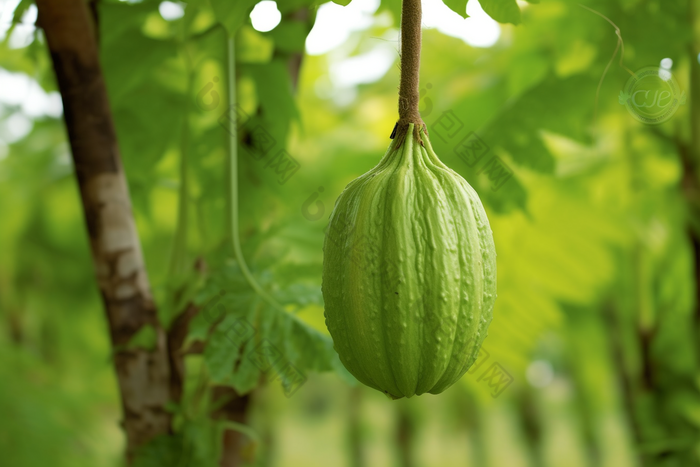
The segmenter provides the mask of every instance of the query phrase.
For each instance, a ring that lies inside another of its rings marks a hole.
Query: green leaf
[[[231,386],[240,394],[245,394],[253,390],[258,384],[260,376],[260,371],[249,358],[243,358],[233,374],[231,378]],[[250,340],[246,345],[244,349],[243,355],[250,355],[255,349],[255,340]]]
[[[287,138],[291,120],[299,120],[299,113],[292,92],[292,87],[286,61],[275,57],[271,62],[263,64],[241,64],[240,69],[242,75],[250,76],[255,81],[260,111],[253,114],[248,122],[241,131],[241,138],[245,140],[247,132],[260,127],[272,139],[271,152],[275,154],[286,145]],[[265,175],[275,177],[274,171],[266,170]],[[247,154],[248,149],[242,148],[241,153]]]
[[[397,25],[399,24],[401,16],[401,0],[381,0],[380,9],[379,7],[378,13],[386,10],[389,11],[394,19],[394,24]]]
[[[504,148],[518,165],[543,173],[553,173],[555,166],[553,156],[545,146],[540,134],[542,128],[582,142],[588,142],[587,129],[592,113],[593,100],[590,96],[595,95],[595,81],[585,76],[577,75],[561,80],[551,76],[521,95],[517,100],[513,101],[482,129],[481,137],[493,151],[497,145]],[[579,109],[574,115],[569,109]]]
[[[189,444],[181,434],[169,436],[164,435],[156,438],[149,442],[137,451],[135,458],[133,462],[133,467],[159,467],[163,466],[184,467],[188,466],[192,457],[192,450]]]
[[[274,119],[283,122],[287,122],[291,119],[297,119],[299,115],[292,93],[292,88],[286,64],[283,60],[273,60],[272,62],[262,65],[254,65],[246,66],[245,68],[255,80],[258,92],[258,97],[263,111],[269,119]]]
[[[150,74],[164,61],[177,56],[177,49],[173,43],[148,38],[134,30],[132,30],[122,36],[118,43],[105,44],[103,56],[103,65],[108,79],[107,83],[111,102],[121,102],[127,92],[149,79]]]
[[[137,450],[132,467],[206,467],[217,465],[220,457],[220,449],[216,440],[220,440],[222,424],[218,423],[211,424],[208,419],[200,415],[195,418],[186,417],[183,425],[177,428],[177,433],[170,435],[162,435],[155,438]]]
[[[14,25],[15,24],[20,22],[24,14],[34,2],[34,0],[21,0],[17,6],[14,12],[12,21]]]
[[[256,387],[260,378],[260,368],[256,365],[254,359],[250,357],[255,354],[255,350],[261,341],[261,337],[253,323],[258,323],[254,320],[250,319],[240,321],[236,336],[243,336],[247,338],[241,352],[241,357],[234,371],[231,376],[231,384],[239,394],[246,394]],[[250,309],[252,316],[256,313],[262,305],[260,299],[256,298],[253,305]],[[252,337],[241,333],[248,333],[252,329]],[[264,318],[260,318],[264,323],[268,322]]]
[[[352,1],[350,0],[332,0],[332,2],[338,4],[342,6],[346,6]]]
[[[153,75],[164,62],[178,56],[177,46],[174,42],[154,39],[145,36],[142,31],[142,24],[149,13],[157,12],[157,5],[150,4],[105,4],[100,7],[100,14],[104,21],[100,28],[101,38],[101,60],[112,105],[124,106],[125,94],[137,88],[153,81]],[[161,84],[157,84],[156,88],[148,91],[159,95]],[[144,104],[140,97],[135,104],[143,108]]]
[[[485,12],[495,20],[501,23],[505,23],[520,24],[521,16],[520,10],[515,0],[481,0],[480,3]]]
[[[320,287],[316,284],[302,283],[295,283],[276,293],[276,297],[284,304],[293,304],[302,307],[312,304],[322,305],[323,301]]]
[[[193,324],[189,338],[205,336],[207,328],[220,320],[204,352],[204,359],[212,379],[215,383],[231,385],[239,394],[245,394],[257,386],[262,372],[271,380],[280,381],[289,396],[302,385],[309,371],[334,371],[351,384],[355,382],[354,378],[344,369],[335,351],[330,337],[321,333],[294,315],[272,306],[256,295],[246,284],[239,269],[234,265],[228,265],[215,271],[195,302],[205,304]],[[285,288],[277,299],[282,299],[282,304],[304,305],[321,301],[319,285],[306,285],[302,283]],[[264,288],[279,281],[267,271],[259,272],[253,268],[253,273],[260,278]]]
[[[443,0],[444,4],[452,10],[461,16],[466,19],[468,16],[466,12],[466,8],[468,0]]]
[[[231,384],[235,379],[234,374],[240,366],[238,362],[241,360],[242,353],[247,346],[249,341],[254,339],[254,330],[250,324],[258,305],[259,300],[247,294],[241,296],[234,294],[229,294],[210,306],[202,309],[200,313],[212,326],[223,315],[223,320],[217,324],[214,332],[209,340],[203,354],[212,382],[219,384]],[[243,380],[249,383],[247,376]]]
[[[304,52],[305,42],[308,32],[308,26],[298,21],[283,21],[283,22],[267,34],[266,35],[272,38],[275,43],[275,49],[287,52]]]
[[[34,0],[22,0],[17,6],[14,12],[10,28],[6,31],[5,35],[5,39],[3,40],[3,44],[7,44],[17,24],[21,22],[22,17],[31,5],[34,4]]]
[[[252,9],[259,0],[211,0],[211,5],[217,19],[226,29],[230,36],[235,35],[240,26],[244,24]]]
[[[275,47],[275,43],[269,38],[247,25],[243,25],[240,29],[238,35],[238,39],[236,42],[236,60],[240,63],[268,63],[272,57]]]
[[[157,12],[157,4],[147,2],[141,3],[116,3],[98,2],[99,13],[99,17],[108,20],[100,23],[100,36],[101,48],[107,43],[125,38],[130,34],[142,35],[140,31],[143,23],[148,15],[153,12]]]

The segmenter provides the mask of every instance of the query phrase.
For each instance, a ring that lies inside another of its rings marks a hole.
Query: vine
[[[239,233],[238,190],[238,154],[237,147],[238,141],[236,112],[232,111],[228,122],[229,144],[228,163],[229,189],[228,200],[230,238],[234,252],[234,256],[247,282],[256,293],[265,301],[275,309],[283,313],[287,313],[283,306],[261,287],[250,271],[242,252]],[[234,36],[229,34],[227,43],[228,99],[228,108],[232,110],[236,105],[235,47]]]

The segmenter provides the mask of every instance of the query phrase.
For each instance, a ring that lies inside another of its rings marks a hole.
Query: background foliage
[[[473,185],[486,205],[498,252],[499,294],[485,350],[514,380],[497,399],[479,371],[467,375],[445,394],[395,402],[356,384],[338,362],[324,324],[320,282],[324,228],[336,197],[348,182],[373,167],[385,150],[396,116],[398,59],[379,79],[341,88],[331,78],[337,64],[398,42],[398,0],[382,0],[368,25],[326,55],[304,56],[300,70],[289,64],[302,53],[320,1],[278,1],[282,22],[270,32],[256,32],[247,17],[256,1],[189,0],[180,19],[165,21],[155,1],[136,2],[99,1],[101,57],[146,260],[163,322],[170,323],[191,300],[202,306],[225,289],[224,315],[216,328],[203,312],[191,323],[189,342],[206,342],[202,353],[187,357],[186,396],[178,407],[177,437],[151,446],[138,465],[216,465],[218,426],[207,417],[209,403],[203,389],[215,384],[254,394],[249,427],[251,465],[582,466],[688,466],[700,464],[697,321],[693,201],[687,190],[690,108],[700,104],[696,95],[667,122],[654,128],[637,122],[616,99],[629,74],[614,60],[597,91],[619,39],[611,23],[570,1],[545,0],[535,6],[503,0],[480,1],[485,11],[504,24],[497,44],[477,49],[434,29],[424,29],[421,82],[427,84],[421,106],[437,154]],[[80,205],[60,113],[32,113],[22,101],[5,100],[0,109],[0,360],[0,451],[9,466],[120,466],[124,439],[118,427],[120,411],[110,357],[107,327],[96,291]],[[617,0],[584,2],[617,24],[625,44],[624,65],[632,71],[670,57],[681,89],[690,89],[692,19],[687,1]],[[270,306],[245,280],[229,246],[226,162],[228,134],[219,123],[227,111],[226,33],[235,33],[238,100],[242,114],[239,148],[240,233],[245,256],[256,279],[284,308]],[[0,72],[31,78],[46,94],[57,91],[41,31],[19,36],[32,12],[31,2],[22,1],[13,15],[19,23],[0,46]],[[224,328],[242,316],[308,379],[289,399],[273,372],[265,377],[224,338]],[[471,167],[458,155],[458,144],[473,130],[514,173],[497,191],[479,165]],[[286,183],[258,155],[261,130],[271,155],[285,149],[300,165]],[[439,124],[447,111],[463,124],[461,131],[448,138]],[[467,1],[444,1],[464,17]]]

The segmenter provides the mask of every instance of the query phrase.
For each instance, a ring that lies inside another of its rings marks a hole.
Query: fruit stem
[[[421,0],[402,0],[401,29],[401,67],[399,95],[399,119],[396,125],[395,134],[397,141],[397,148],[401,146],[409,127],[410,122],[414,124],[414,135],[422,146],[423,142],[420,136],[421,128],[427,133],[427,129],[420,115],[418,107],[419,101],[419,83],[421,40],[421,21],[422,17]]]

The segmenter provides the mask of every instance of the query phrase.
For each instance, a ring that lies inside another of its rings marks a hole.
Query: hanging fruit
[[[326,323],[342,363],[359,381],[396,399],[426,393],[439,394],[459,380],[475,361],[491,320],[496,293],[496,254],[491,229],[480,199],[468,182],[440,161],[431,146],[427,129],[418,112],[421,33],[421,0],[404,0],[402,8],[401,77],[399,97],[399,116],[389,148],[376,167],[350,183],[335,202],[324,245],[323,290]]]

